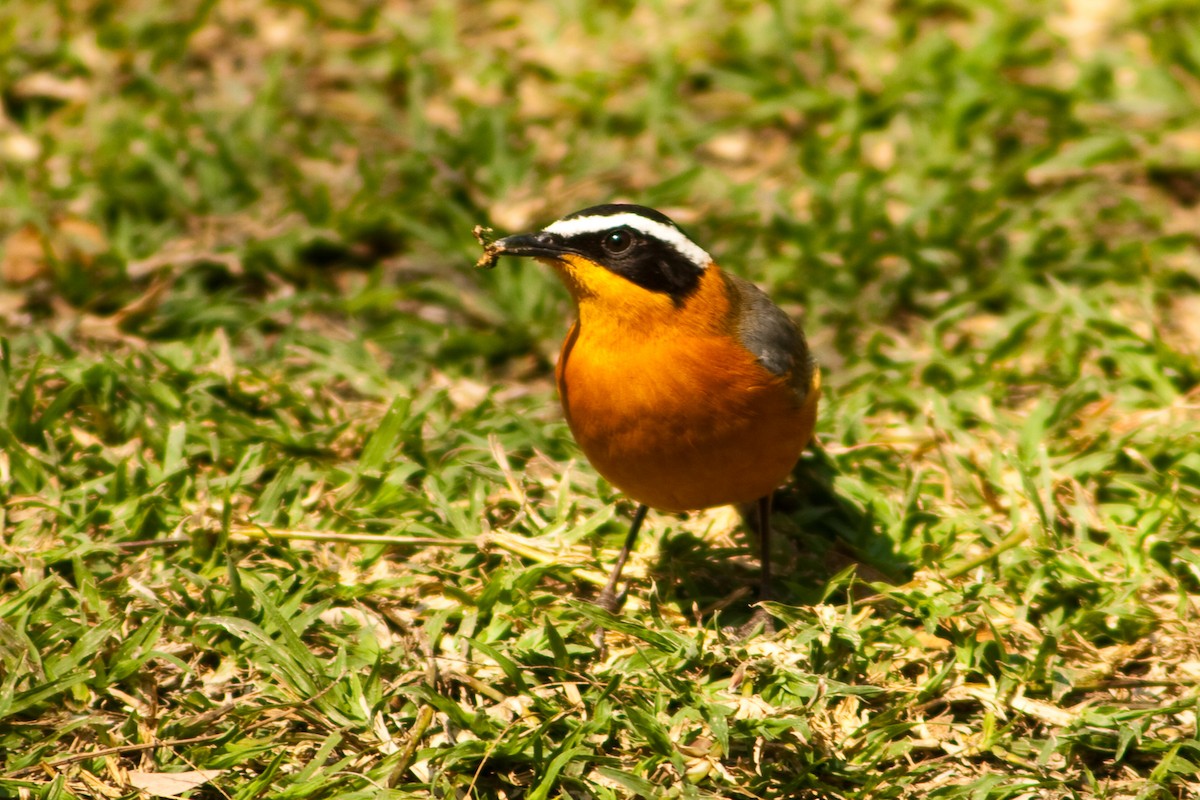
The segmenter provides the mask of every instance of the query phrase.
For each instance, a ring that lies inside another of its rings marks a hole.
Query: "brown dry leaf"
[[[63,259],[76,259],[85,264],[90,264],[95,256],[107,250],[109,246],[104,232],[93,222],[77,217],[65,217],[55,221],[50,233],[49,239],[56,257]]]
[[[127,773],[132,786],[153,796],[162,797],[177,797],[210,781],[225,771],[220,769],[212,769],[173,773],[161,773],[134,771]]]
[[[29,315],[25,313],[26,304],[28,300],[27,294],[22,291],[0,291],[0,321],[14,327],[29,324]]]
[[[87,220],[73,217],[65,217],[54,222],[49,231],[45,234],[32,224],[28,224],[13,232],[4,243],[3,255],[0,259],[0,275],[6,283],[15,284],[26,283],[44,275],[48,270],[52,258],[60,260],[74,259],[84,264],[90,264],[96,255],[108,248],[107,240],[100,228]]]
[[[36,227],[30,223],[10,234],[4,244],[3,254],[0,258],[0,275],[5,283],[12,284],[26,283],[40,276],[46,271],[47,265],[46,253],[43,240]]]
[[[1046,702],[1023,696],[1015,696],[1010,702],[1010,707],[1014,710],[1036,719],[1048,725],[1065,728],[1074,724],[1079,716],[1075,713]]]
[[[103,441],[92,433],[78,426],[71,426],[69,430],[73,439],[81,449],[86,449],[94,447],[103,447]]]
[[[741,720],[762,720],[777,714],[777,709],[769,703],[756,695],[739,695],[734,701],[735,710],[734,719]]]
[[[735,164],[745,163],[753,158],[755,147],[755,141],[749,132],[745,130],[737,130],[718,135],[711,138],[701,146],[702,151],[719,161]]]
[[[78,317],[76,331],[80,337],[104,343],[141,347],[145,346],[145,341],[138,337],[124,333],[119,327],[119,320],[116,315],[104,317],[92,314],[83,314]]]
[[[12,90],[15,96],[29,98],[37,97],[70,102],[83,102],[89,98],[91,90],[86,81],[81,77],[65,78],[47,72],[34,72],[24,76],[12,84]]]
[[[237,276],[243,274],[244,269],[239,256],[234,253],[208,249],[191,239],[184,238],[169,243],[153,255],[141,260],[131,261],[126,265],[126,274],[132,279],[141,279],[147,277],[153,273],[171,268],[180,269],[199,263],[209,263],[222,265],[231,275]]]
[[[853,696],[843,698],[834,708],[832,717],[841,741],[845,742],[854,736],[854,735],[865,722],[859,715],[860,698]]]
[[[956,734],[956,727],[953,716],[949,714],[943,714],[928,720],[923,720],[914,727],[921,736],[925,740],[940,748],[941,743],[953,741]],[[964,726],[959,725],[959,734]]]
[[[1169,300],[1170,310],[1165,316],[1167,322],[1162,331],[1163,338],[1180,351],[1200,357],[1200,295],[1176,295]]]
[[[757,132],[738,131],[722,134],[711,138],[701,146],[702,153],[722,166],[734,180],[741,182],[756,182],[765,187],[780,188],[780,177],[785,169],[784,162],[789,158],[791,142],[787,135],[780,131],[766,130]],[[683,213],[674,213],[675,218],[687,221],[688,212],[684,209]]]
[[[540,193],[528,193],[523,191],[514,193],[509,197],[489,207],[489,218],[501,231],[512,232],[523,231],[532,227],[537,219],[548,216],[545,197]]]
[[[429,389],[436,391],[446,390],[447,397],[457,410],[471,410],[480,406],[487,398],[491,390],[490,385],[468,378],[455,378],[440,372],[435,372],[431,379]]]
[[[1065,13],[1051,17],[1048,21],[1053,29],[1066,40],[1070,48],[1083,60],[1092,57],[1103,44],[1120,15],[1124,12],[1124,4],[1114,0],[1068,0],[1065,4]]]
[[[1007,718],[1006,711],[1011,710],[1033,718],[1045,724],[1056,727],[1068,727],[1077,721],[1077,714],[1073,712],[1043,701],[1032,699],[1019,694],[1006,700],[994,688],[976,684],[955,687],[944,696],[948,701],[966,697],[972,698],[982,704],[984,708],[997,714],[1002,718]]]
[[[923,629],[918,629],[913,632],[914,637],[924,651],[944,652],[950,648],[953,644],[948,640],[927,632]]]
[[[0,158],[19,164],[28,164],[37,160],[42,155],[42,145],[38,139],[18,130],[12,130],[0,138]]]
[[[118,789],[105,783],[99,778],[87,772],[81,772],[78,777],[81,781],[94,796],[109,798],[119,798],[123,793]]]

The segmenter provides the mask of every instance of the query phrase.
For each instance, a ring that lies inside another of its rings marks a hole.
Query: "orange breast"
[[[728,302],[719,276],[708,276],[686,312],[676,309],[631,331],[627,321],[589,313],[581,304],[580,318],[564,343],[558,367],[558,382],[562,403],[572,432],[590,462],[608,481],[635,500],[662,510],[679,511],[757,500],[781,484],[812,437],[817,405],[817,386],[801,396],[787,379],[767,371],[723,326],[702,323],[723,318]]]

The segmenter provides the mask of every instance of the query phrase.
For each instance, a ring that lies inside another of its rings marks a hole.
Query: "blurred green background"
[[[1190,0],[751,2],[108,2],[8,0],[0,17],[0,796],[54,798],[165,792],[163,773],[190,775],[193,797],[561,797],[1180,798],[1200,792],[1195,683],[1200,679],[1200,290],[1200,5]],[[631,509],[581,460],[557,409],[551,366],[572,310],[556,279],[531,262],[475,273],[474,224],[521,232],[591,204],[642,202],[670,214],[727,269],[757,281],[803,323],[824,370],[819,446],[779,502],[783,580],[778,635],[739,642],[723,629],[748,615],[757,566],[734,514],[654,515],[631,567],[632,595],[602,654],[590,644],[595,610],[576,601],[609,565]]]

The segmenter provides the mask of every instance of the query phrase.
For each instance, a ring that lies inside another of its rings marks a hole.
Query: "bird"
[[[500,257],[531,257],[553,269],[572,297],[577,315],[563,342],[555,370],[558,393],[568,426],[586,458],[603,479],[637,503],[625,541],[596,604],[615,614],[621,604],[616,589],[649,508],[670,512],[685,512],[732,504],[756,504],[760,542],[760,601],[773,600],[770,535],[771,499],[814,436],[822,375],[798,324],[753,283],[724,270],[665,213],[638,204],[610,203],[575,211],[536,231],[485,241],[486,228],[474,232],[485,250],[478,265],[492,267]]]

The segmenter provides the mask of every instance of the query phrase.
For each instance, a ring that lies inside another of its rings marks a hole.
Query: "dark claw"
[[[747,622],[730,632],[736,641],[745,641],[753,637],[755,633],[761,631],[761,635],[768,636],[774,635],[777,631],[773,617],[763,608],[759,607]]]

